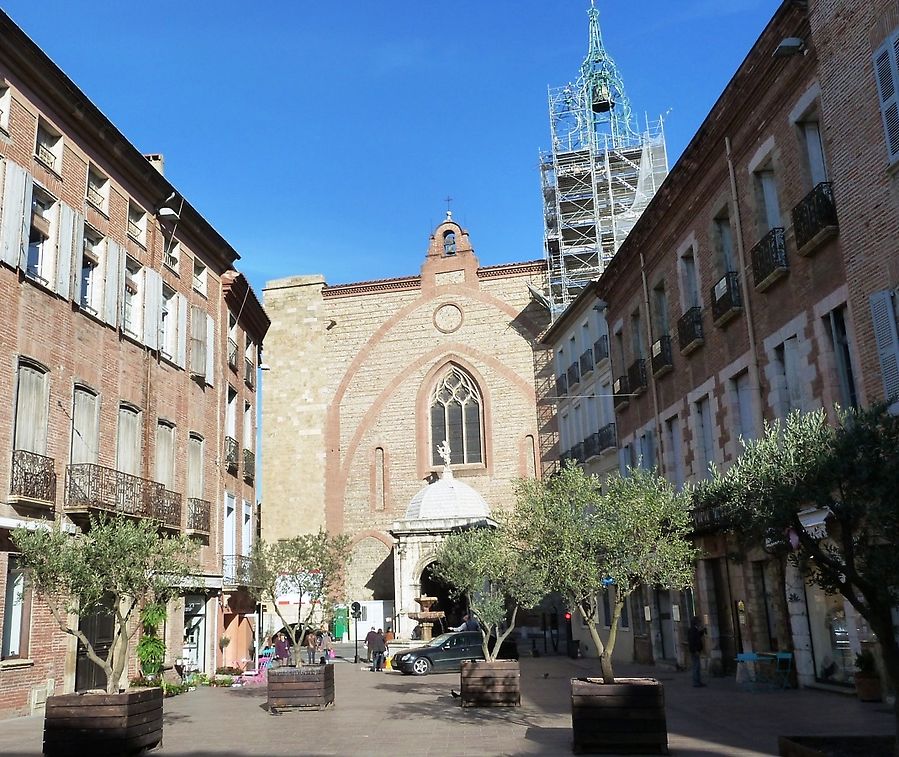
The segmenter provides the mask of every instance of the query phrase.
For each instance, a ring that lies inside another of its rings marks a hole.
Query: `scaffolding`
[[[589,15],[589,48],[576,83],[548,89],[552,150],[541,152],[540,163],[544,213],[544,246],[548,275],[546,291],[553,320],[567,307],[587,282],[599,276],[618,249],[668,173],[667,157],[662,118],[652,122],[647,118],[641,131],[634,117],[617,67],[604,48],[599,27],[599,13],[591,0]]]

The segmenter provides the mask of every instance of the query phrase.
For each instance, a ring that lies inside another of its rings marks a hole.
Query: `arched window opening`
[[[443,236],[444,255],[449,256],[456,254],[456,239],[454,231],[446,231]]]
[[[482,402],[480,392],[475,382],[465,373],[456,367],[451,367],[437,384],[431,399],[431,436],[432,464],[436,466],[442,465],[442,459],[437,449],[445,439],[450,443],[450,465],[483,463],[481,424],[481,414]]]

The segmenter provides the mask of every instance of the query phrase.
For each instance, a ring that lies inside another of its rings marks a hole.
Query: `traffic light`
[[[571,612],[570,611],[566,611],[564,615],[565,620],[570,623],[572,616]]]
[[[358,601],[354,601],[351,605],[351,614],[354,619],[359,619],[361,616],[361,605]]]

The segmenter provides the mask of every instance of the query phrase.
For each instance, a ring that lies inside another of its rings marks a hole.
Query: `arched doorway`
[[[433,573],[436,563],[432,562],[426,566],[422,572],[420,583],[422,595],[436,597],[437,601],[432,609],[445,612],[445,619],[435,622],[434,629],[434,635],[447,631],[450,627],[459,625],[463,614],[468,610],[464,598],[455,599],[451,594],[450,587]]]

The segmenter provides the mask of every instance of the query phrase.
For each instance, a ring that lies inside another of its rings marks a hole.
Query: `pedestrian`
[[[377,635],[376,629],[373,625],[365,638],[364,643],[366,650],[366,662],[371,664],[372,660],[372,652],[371,645]]]
[[[384,664],[385,654],[387,650],[387,646],[380,628],[375,634],[369,647],[372,654],[372,659],[371,672],[381,672]]]
[[[311,665],[315,663],[315,658],[317,647],[317,637],[315,633],[312,629],[309,629],[306,634],[304,642],[307,653],[307,663]]]
[[[481,629],[477,620],[473,615],[465,614],[462,618],[462,623],[456,627],[452,627],[451,630],[455,632],[468,631],[477,631]]]
[[[319,664],[326,664],[331,646],[331,638],[329,633],[325,628],[321,628],[317,634],[316,642],[317,652],[319,660]]]
[[[275,657],[278,661],[278,665],[287,665],[290,659],[290,644],[283,632],[280,632],[277,636],[275,642]]]
[[[699,617],[693,616],[687,635],[688,648],[691,655],[692,667],[692,682],[694,687],[704,687],[705,685],[701,679],[701,654],[703,650],[704,638],[707,632],[706,628],[702,626]]]

